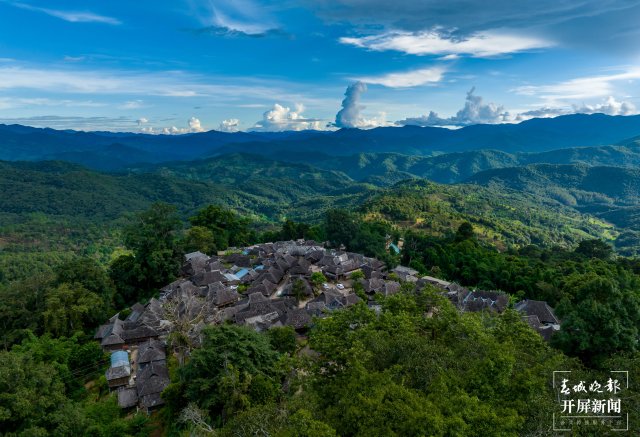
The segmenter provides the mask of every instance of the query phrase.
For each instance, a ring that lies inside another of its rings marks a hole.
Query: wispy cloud
[[[130,100],[132,101],[127,101],[122,104],[118,107],[119,109],[130,110],[145,108],[146,106],[142,100]]]
[[[191,9],[198,18],[203,27],[191,31],[198,34],[227,37],[247,37],[258,38],[270,36],[291,37],[281,28],[276,21],[263,6],[251,0],[219,0],[215,2],[195,2],[191,0]]]
[[[277,37],[293,39],[292,35],[279,28],[275,28],[267,29],[261,32],[249,33],[244,31],[222,26],[207,26],[207,27],[196,29],[188,29],[187,31],[191,32],[196,35],[202,35],[232,38],[256,38]]]
[[[87,58],[83,56],[70,56],[66,55],[68,56],[64,56],[63,60],[66,62],[81,62],[85,60]]]
[[[68,116],[45,115],[41,116],[16,118],[0,118],[0,123],[5,124],[18,124],[35,127],[48,127],[56,129],[71,129],[87,131],[136,131],[138,123],[134,119],[127,117],[110,117],[100,116],[90,117]]]
[[[386,32],[381,34],[361,37],[343,37],[338,40],[342,43],[374,51],[397,51],[414,55],[435,55],[450,59],[460,56],[469,56],[479,58],[494,57],[553,46],[553,43],[537,37],[521,35],[504,31],[487,31],[474,34],[465,38],[456,38],[436,30],[432,31],[410,32],[398,31]]]
[[[23,97],[0,97],[0,109],[12,109],[30,107],[55,107],[78,108],[95,108],[109,106],[106,103],[89,100],[63,99],[56,99],[40,97],[33,97],[29,98]]]
[[[291,91],[295,88],[295,84],[244,77],[223,77],[201,76],[178,71],[143,72],[123,70],[88,70],[20,67],[11,65],[5,66],[0,65],[0,91],[10,91],[33,90],[58,94],[119,95],[131,96],[130,101],[137,101],[139,96],[157,96],[177,98],[215,97],[221,102],[241,104],[248,100],[269,101],[285,98],[295,101],[309,102],[314,100]]]
[[[19,2],[5,1],[5,2],[22,9],[43,13],[66,21],[75,23],[84,22],[93,22],[114,25],[118,25],[122,24],[120,20],[112,17],[97,14],[92,12],[84,11],[69,11],[54,9],[39,7],[24,3]]]
[[[606,97],[611,95],[616,94],[615,89],[616,83],[640,79],[640,68],[633,68],[615,74],[581,77],[553,84],[521,86],[511,90],[518,94],[538,97],[551,105],[555,105],[577,100]]]
[[[434,84],[440,82],[443,78],[446,69],[443,67],[434,67],[430,68],[424,68],[406,72],[396,73],[391,73],[379,76],[371,76],[361,77],[356,79],[368,84],[377,84],[392,88],[402,88],[419,86],[429,84]]]

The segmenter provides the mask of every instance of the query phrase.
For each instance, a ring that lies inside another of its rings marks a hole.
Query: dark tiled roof
[[[384,291],[385,285],[385,281],[379,278],[375,278],[371,279],[366,279],[361,281],[365,292],[369,294],[380,292]]]
[[[379,270],[374,269],[374,268],[369,265],[365,265],[361,267],[361,269],[364,274],[366,279],[380,278],[382,276],[382,272]]]
[[[374,270],[384,270],[386,267],[385,263],[377,259],[373,258],[368,258],[366,261],[367,264],[371,266]]]
[[[259,293],[250,293],[248,297],[248,304],[254,304],[260,302],[266,302],[267,300],[265,296]]]
[[[97,330],[95,336],[94,334],[94,339],[98,339],[100,340],[109,335],[113,326],[112,324],[104,324],[106,325],[101,325]]]
[[[166,363],[162,362],[155,363],[151,363],[139,372],[137,376],[136,383],[138,394],[141,397],[155,393],[161,393],[170,381]]]
[[[401,277],[409,275],[412,276],[416,276],[420,273],[416,270],[408,267],[402,266],[398,266],[391,271],[395,273]]]
[[[111,367],[106,371],[106,379],[109,381],[125,378],[130,376],[131,372],[131,369],[129,365],[125,366]]]
[[[392,281],[388,281],[390,282],[386,282],[384,288],[382,292],[386,296],[399,292],[400,288],[400,284],[398,282]]]
[[[157,337],[159,334],[153,329],[143,324],[139,324],[135,328],[124,330],[122,334],[122,337],[125,342],[128,342],[132,340],[136,340],[145,339],[151,337]]]
[[[208,257],[205,255],[201,257],[194,257],[189,260],[184,264],[182,268],[182,272],[188,275],[192,275],[197,274],[204,271],[207,265]]]
[[[285,325],[291,326],[295,329],[300,329],[306,327],[311,323],[312,319],[308,312],[305,310],[300,308],[296,308],[287,312],[285,319]]]
[[[190,281],[185,281],[178,286],[177,289],[181,292],[189,294],[196,294],[198,291],[198,287],[193,283]],[[208,284],[201,284],[203,286]]]
[[[161,291],[166,292],[171,292],[176,290],[179,286],[181,284],[189,281],[186,279],[182,278],[176,280],[160,289]]]
[[[259,293],[263,295],[264,296],[270,296],[271,292],[269,288],[263,284],[258,284],[256,285],[252,285],[247,291],[250,293]]]
[[[233,264],[240,267],[251,267],[251,260],[250,256],[238,253],[234,253],[225,256],[224,258],[225,262]]]
[[[124,387],[119,389],[117,394],[118,396],[118,405],[122,408],[129,408],[134,406],[138,404],[138,399],[137,392],[135,387]]]
[[[124,330],[122,320],[116,319],[110,326],[107,335],[102,338],[101,345],[104,346],[111,346],[121,344],[125,344],[122,336]]]
[[[524,300],[515,305],[515,309],[528,315],[536,315],[541,323],[559,324],[560,323],[554,313],[552,308],[544,301],[528,300]]]
[[[342,274],[343,274],[344,270],[342,266],[336,265],[328,265],[324,267],[323,268],[323,272],[330,275],[334,276],[338,276]]]
[[[211,271],[222,270],[225,268],[223,264],[217,259],[213,259],[208,262],[206,266],[205,271]]]
[[[150,409],[163,405],[165,401],[161,397],[161,393],[154,393],[140,397],[140,401],[141,405],[145,408]]]
[[[163,343],[157,340],[150,339],[146,343],[141,344],[138,350],[137,363],[149,363],[149,362],[165,360],[166,358],[165,348]]]
[[[346,306],[351,306],[362,300],[355,294],[353,293],[347,295],[343,297],[343,304]]]
[[[349,260],[343,263],[342,266],[343,271],[346,273],[354,271],[360,268],[361,264],[356,261],[357,260],[350,259]]]
[[[198,274],[193,277],[193,283],[198,286],[202,286],[210,284],[216,282],[226,282],[225,276],[219,271],[213,271],[209,272],[203,272]]]
[[[200,258],[209,259],[209,256],[199,251],[195,251],[197,252],[193,252],[185,254],[185,261],[191,261],[189,260]]]
[[[531,315],[529,316],[524,316],[522,317],[525,322],[530,326],[535,329],[539,329],[542,325],[536,315]]]
[[[137,322],[140,317],[141,317],[145,310],[145,308],[142,304],[138,303],[135,303],[131,308],[131,313],[127,317],[124,322]]]
[[[288,271],[292,266],[292,263],[291,263],[286,260],[282,258],[278,258],[275,263],[278,269],[284,272]]]
[[[239,300],[240,296],[235,290],[228,288],[224,288],[216,292],[215,301],[216,305],[221,306],[227,305],[235,302]]]
[[[327,307],[323,301],[311,301],[306,304],[305,308],[310,314],[317,315],[322,315]]]
[[[318,265],[323,266],[335,266],[339,264],[339,260],[337,260],[334,256],[327,254],[326,254],[319,260]]]
[[[321,260],[324,255],[325,255],[325,251],[323,250],[314,250],[310,252],[305,256],[306,259],[315,263],[316,263]]]

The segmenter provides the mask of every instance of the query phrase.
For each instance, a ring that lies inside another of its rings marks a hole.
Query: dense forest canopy
[[[120,232],[126,249],[105,266],[86,256],[76,256],[46,272],[0,286],[0,311],[2,327],[0,422],[8,434],[69,433],[91,429],[95,434],[146,435],[154,429],[176,434],[194,432],[236,435],[239,430],[270,435],[533,435],[546,432],[555,394],[549,383],[553,370],[566,369],[594,378],[604,374],[613,363],[640,375],[637,339],[640,325],[640,262],[615,256],[611,246],[600,240],[586,240],[570,249],[527,246],[500,251],[478,233],[478,228],[466,221],[439,235],[416,229],[404,230],[367,209],[359,211],[329,210],[317,225],[288,220],[278,228],[261,233],[250,219],[216,205],[205,207],[183,222],[174,206],[158,203],[132,217]],[[124,416],[109,393],[103,375],[107,358],[92,338],[97,326],[117,311],[156,295],[158,289],[178,276],[184,251],[217,251],[267,240],[313,238],[384,260],[388,266],[407,265],[421,272],[469,286],[508,292],[514,302],[521,299],[545,300],[555,308],[564,325],[549,345],[511,309],[500,315],[488,313],[460,313],[437,290],[428,287],[419,291],[407,282],[399,294],[380,299],[381,313],[362,303],[317,320],[305,339],[297,338],[292,328],[275,328],[261,334],[245,327],[225,324],[206,328],[202,343],[183,362],[170,358],[171,383],[162,395],[166,403],[160,414]],[[387,251],[387,241],[403,238],[404,248],[399,256]],[[634,388],[625,399],[635,408]],[[29,408],[18,407],[28,401]]]

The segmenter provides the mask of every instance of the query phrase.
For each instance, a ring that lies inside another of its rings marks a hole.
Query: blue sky
[[[576,112],[634,115],[640,105],[640,53],[639,36],[640,1],[588,0],[491,1],[323,0],[256,1],[252,0],[97,1],[89,0],[66,1],[0,0],[0,122],[85,130],[113,130],[180,133],[204,130],[295,130],[406,124],[460,126],[477,123],[513,122],[536,116],[552,116]]]

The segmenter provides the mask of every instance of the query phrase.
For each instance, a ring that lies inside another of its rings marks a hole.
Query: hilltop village
[[[387,296],[406,290],[420,290],[428,286],[436,287],[461,311],[481,311],[502,312],[509,306],[509,296],[499,291],[470,290],[454,283],[428,276],[420,276],[418,271],[401,265],[389,271],[383,262],[360,254],[331,249],[312,241],[299,240],[260,244],[245,248],[228,250],[212,256],[197,252],[187,254],[181,271],[182,277],[161,289],[159,297],[151,299],[146,305],[136,304],[125,315],[118,313],[98,329],[94,337],[105,351],[111,352],[111,364],[105,375],[111,390],[117,390],[119,407],[124,408],[138,407],[148,412],[163,404],[160,394],[170,381],[167,365],[167,340],[172,334],[181,336],[187,345],[174,352],[183,360],[191,348],[198,347],[201,328],[211,324],[230,323],[248,326],[262,332],[273,327],[289,326],[302,336],[313,323],[314,317],[328,317],[332,312],[363,301],[374,311],[381,310],[375,296]],[[547,340],[560,328],[560,322],[546,302],[525,300],[514,305],[525,321]]]

